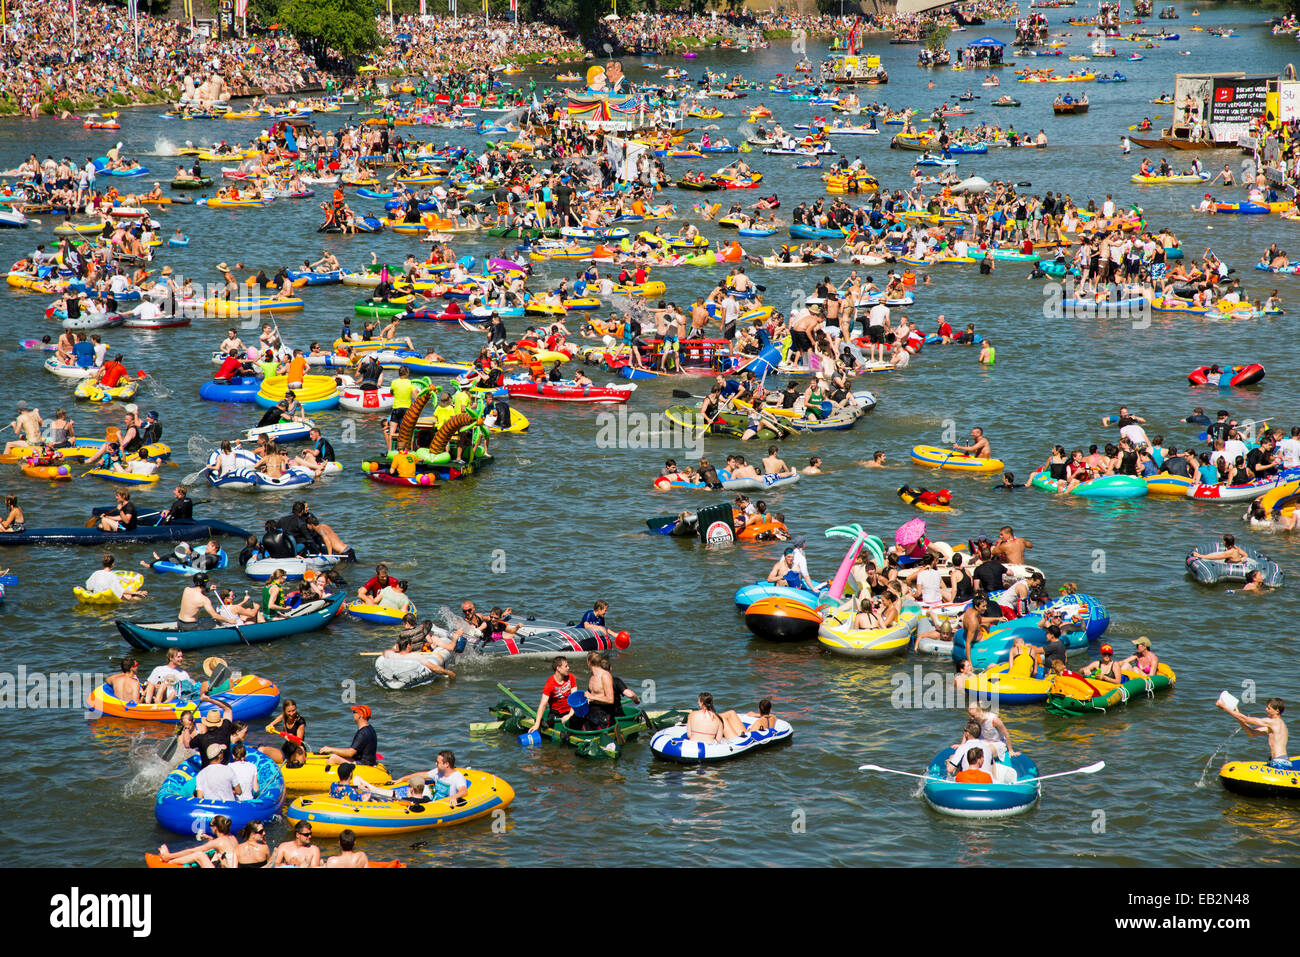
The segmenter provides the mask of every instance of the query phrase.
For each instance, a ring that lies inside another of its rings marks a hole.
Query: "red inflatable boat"
[[[1265,375],[1264,367],[1256,362],[1244,365],[1226,366],[1213,365],[1201,367],[1190,373],[1188,377],[1190,383],[1194,385],[1216,385],[1222,388],[1251,386],[1262,380]]]

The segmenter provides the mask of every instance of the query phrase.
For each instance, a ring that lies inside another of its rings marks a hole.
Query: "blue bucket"
[[[519,744],[524,747],[531,747],[540,745],[541,741],[541,737],[539,732],[534,731],[518,735]]]
[[[567,700],[575,715],[581,717],[587,714],[589,707],[585,692],[579,690],[570,694]]]

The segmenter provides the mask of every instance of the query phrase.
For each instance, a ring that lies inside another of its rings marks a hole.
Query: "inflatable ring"
[[[429,448],[433,453],[440,453],[446,450],[452,436],[467,426],[473,423],[474,417],[467,413],[458,413],[445,421],[438,429],[430,443]]]
[[[402,418],[395,440],[395,449],[404,450],[411,448],[413,436],[420,414],[432,395],[436,393],[436,389],[428,388],[415,397]]]

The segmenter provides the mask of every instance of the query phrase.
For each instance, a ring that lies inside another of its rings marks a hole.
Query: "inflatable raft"
[[[215,815],[223,815],[231,820],[231,832],[235,833],[249,822],[270,820],[279,811],[285,792],[284,780],[279,768],[271,758],[254,749],[248,749],[247,760],[256,767],[258,784],[257,796],[253,800],[229,802],[197,799],[195,791],[195,780],[201,765],[199,755],[192,756],[167,776],[160,787],[155,800],[155,818],[165,828],[181,835],[192,836],[201,833]]]
[[[1257,383],[1265,377],[1264,367],[1259,362],[1239,365],[1202,366],[1189,373],[1188,380],[1192,385],[1216,385],[1221,388],[1238,387],[1246,387]]]
[[[849,657],[866,658],[878,658],[905,654],[918,625],[918,615],[912,611],[901,614],[895,623],[885,628],[860,630],[847,627],[855,613],[851,611],[833,611],[825,616],[819,629],[819,643],[833,653]]]
[[[911,450],[911,459],[918,464],[929,467],[977,473],[991,473],[1004,471],[1004,462],[998,459],[973,457],[960,452],[929,446],[917,446]]]
[[[1271,767],[1266,761],[1230,761],[1220,769],[1219,780],[1226,790],[1243,795],[1257,797],[1271,797],[1300,798],[1300,756],[1289,758],[1296,770],[1288,770]]]
[[[742,717],[748,733],[743,736],[720,742],[689,741],[686,725],[678,725],[658,731],[651,739],[650,746],[657,758],[674,763],[689,764],[716,763],[737,758],[760,749],[791,740],[793,735],[793,730],[789,723],[778,718],[771,729],[764,731],[748,731],[754,720]]]
[[[198,712],[198,701],[174,701],[158,704],[147,704],[123,701],[113,693],[111,685],[106,683],[89,694],[86,709],[104,716],[134,720],[178,723],[185,712]],[[269,680],[251,674],[241,676],[231,684],[229,690],[210,696],[215,700],[230,707],[235,721],[251,721],[270,715],[280,703],[279,688]]]
[[[1153,697],[1156,692],[1173,688],[1177,676],[1166,664],[1160,663],[1154,676],[1145,676],[1130,670],[1123,671],[1124,680],[1119,685],[1112,682],[1070,674],[1053,677],[1047,700],[1047,710],[1054,714],[1066,716],[1103,712],[1126,703],[1134,695]]]
[[[745,610],[745,622],[748,629],[757,637],[771,641],[796,641],[811,640],[818,637],[823,620],[819,613],[801,602],[781,597],[764,597],[754,602]]]
[[[1036,764],[1023,753],[1005,758],[986,769],[993,777],[993,783],[962,783],[948,778],[947,762],[957,750],[954,746],[940,751],[927,768],[923,796],[927,804],[940,813],[967,818],[995,818],[1013,816],[1030,810],[1038,801],[1041,789]]]
[[[1223,550],[1222,542],[1211,542],[1200,545],[1187,555],[1186,566],[1188,571],[1200,584],[1215,584],[1226,581],[1246,581],[1250,572],[1257,570],[1262,571],[1264,584],[1270,587],[1281,586],[1284,575],[1278,565],[1256,550],[1241,546],[1247,555],[1247,561],[1236,563],[1192,557],[1194,553],[1213,554]]]
[[[490,815],[497,809],[508,807],[516,795],[508,783],[492,774],[467,768],[459,768],[469,786],[467,794],[454,804],[448,799],[425,801],[399,800],[380,800],[364,801],[321,794],[298,797],[284,811],[285,819],[294,825],[301,821],[311,823],[314,837],[335,837],[347,828],[362,836],[403,834],[426,829],[461,824]]]

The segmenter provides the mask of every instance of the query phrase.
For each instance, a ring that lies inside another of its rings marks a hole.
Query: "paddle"
[[[16,575],[4,574],[0,574],[0,586],[16,586],[18,583],[18,579]]]
[[[1091,774],[1096,773],[1103,769],[1106,765],[1104,761],[1099,761],[1094,764],[1072,770],[1045,775],[1041,775],[1025,779],[1016,783],[1025,783],[1076,774]]]
[[[232,622],[228,627],[232,627],[241,640],[247,645],[252,645],[242,632],[238,623]],[[215,595],[220,606],[223,609],[227,607],[225,603],[221,598],[216,586],[214,584],[209,590]]]
[[[157,756],[164,762],[170,764],[173,759],[180,744],[180,732],[178,728],[178,731],[162,743],[157,750]]]

